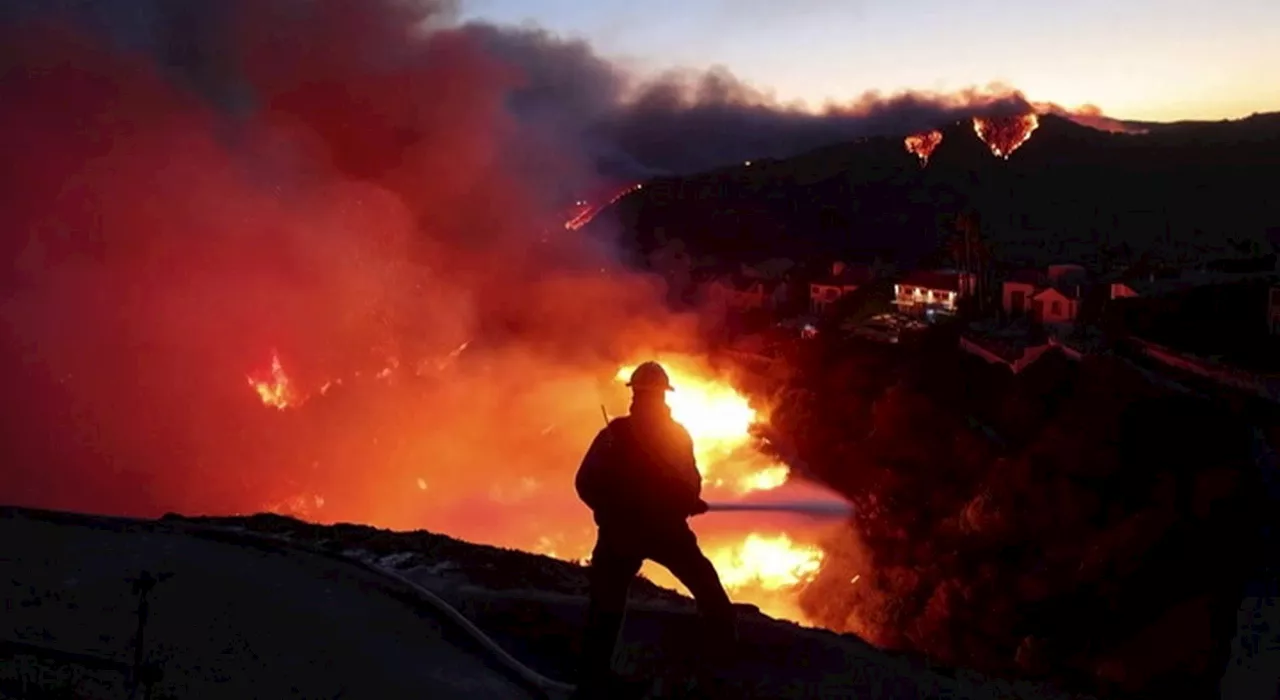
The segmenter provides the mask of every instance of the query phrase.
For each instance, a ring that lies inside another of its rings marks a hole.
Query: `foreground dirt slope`
[[[358,557],[393,570],[440,595],[521,660],[548,677],[571,681],[576,641],[585,613],[586,579],[582,567],[543,556],[467,543],[424,531],[400,533],[353,525],[317,526],[273,515],[245,518],[195,519],[200,522],[282,536],[294,542]],[[916,698],[949,697],[984,698],[1044,698],[1058,695],[1036,685],[987,680],[961,670],[930,668],[922,661],[880,652],[855,637],[802,628],[743,609],[742,647],[736,661],[724,669],[734,698]],[[690,662],[699,650],[691,645],[695,623],[691,600],[641,580],[632,590],[632,603],[619,652],[619,665],[625,673],[661,675]]]
[[[167,525],[132,525],[104,520],[77,519],[55,522],[0,510],[0,598],[9,601],[0,628],[4,639],[25,641],[80,652],[106,653],[128,660],[134,621],[135,600],[125,579],[144,569],[175,574],[155,588],[147,645],[164,663],[163,695],[188,700],[200,698],[479,698],[524,699],[532,696],[496,670],[458,634],[382,591],[386,585],[375,575],[341,562],[293,551],[267,551],[176,533]]]
[[[177,574],[156,589],[149,646],[166,664],[168,697],[373,698],[421,697],[522,698],[533,695],[450,626],[403,602],[385,579],[337,556],[356,557],[394,570],[441,595],[526,664],[553,678],[571,681],[574,646],[585,602],[580,567],[537,556],[463,543],[430,533],[393,533],[355,526],[320,527],[273,516],[233,519],[130,521],[0,508],[0,584],[7,599],[21,601],[0,627],[0,635],[81,651],[106,651],[127,658],[135,605],[125,579],[143,569]],[[1044,698],[1056,695],[1033,685],[991,681],[877,651],[853,637],[806,629],[746,612],[740,658],[725,669],[735,698],[877,697]],[[666,670],[698,652],[687,643],[693,619],[688,601],[650,585],[638,585],[620,656],[623,667],[635,673]],[[292,542],[262,545],[264,535]]]

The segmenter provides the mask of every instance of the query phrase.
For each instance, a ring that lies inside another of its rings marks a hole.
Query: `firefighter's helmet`
[[[675,391],[671,384],[669,376],[665,369],[657,362],[650,361],[641,364],[634,370],[627,384],[633,391],[648,390]]]

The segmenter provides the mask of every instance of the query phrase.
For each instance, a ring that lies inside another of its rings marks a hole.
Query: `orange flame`
[[[787,535],[765,536],[750,533],[739,547],[721,549],[713,553],[711,557],[724,584],[732,590],[754,585],[770,590],[798,585],[812,579],[820,568],[825,554],[820,548],[796,544]]]
[[[248,383],[258,394],[264,405],[281,410],[297,405],[300,401],[297,393],[283,367],[277,353],[273,350],[271,365],[269,373],[270,380],[256,379],[252,376],[247,377]]]
[[[705,489],[712,496],[721,493],[734,496],[781,487],[788,479],[791,471],[784,465],[768,459],[752,447],[751,428],[766,419],[728,383],[706,378],[691,363],[662,359],[676,390],[667,396],[673,417],[691,433]],[[715,566],[725,589],[736,599],[752,603],[767,614],[808,625],[808,619],[798,606],[798,592],[816,575],[824,559],[824,551],[817,544],[799,541],[785,533],[765,533],[757,531],[713,533],[704,538],[704,549]],[[688,593],[669,572],[649,562],[642,571],[652,582]],[[635,367],[622,367],[615,376],[623,382]]]
[[[789,468],[755,450],[752,428],[768,419],[750,401],[694,357],[660,357],[677,389],[667,397],[673,416],[691,433],[707,500],[724,499],[777,488],[788,482]],[[731,526],[733,516],[719,516],[706,520],[696,519],[693,524],[728,593],[736,600],[754,604],[765,613],[804,624],[811,623],[799,606],[799,592],[812,580],[824,561],[824,551],[816,542],[817,531],[781,531],[752,517]],[[577,563],[585,563],[591,548],[591,531],[575,520],[541,522],[537,531],[511,533],[501,544]],[[273,352],[269,379],[250,379],[250,384],[267,406],[281,410],[301,404],[303,395],[284,371],[278,356]],[[303,517],[318,517],[326,505],[322,495],[309,492],[264,506],[271,511]],[[543,485],[531,477],[516,483],[498,483],[489,491],[488,500],[499,503],[514,502],[533,496]],[[642,572],[654,583],[688,593],[667,570],[650,562]],[[423,475],[413,475],[405,486],[419,493],[435,493],[434,487]],[[633,367],[621,367],[615,376],[622,383],[630,374]]]
[[[1006,159],[1029,139],[1039,125],[1039,119],[1035,112],[1023,115],[1008,117],[973,117],[973,126],[975,133],[989,148],[996,157]]]
[[[811,624],[809,617],[800,609],[799,592],[816,577],[825,559],[825,553],[819,545],[800,542],[785,533],[765,534],[751,532],[744,536],[703,538],[703,548],[715,567],[723,586],[733,599],[755,605],[765,614],[803,624]],[[647,561],[642,571],[643,575],[656,584],[688,593],[668,571]]]
[[[917,155],[921,162],[922,167],[926,165],[931,155],[943,140],[943,133],[937,129],[911,135],[905,138],[904,145],[907,152]]]
[[[749,401],[727,384],[698,379],[687,370],[667,362],[667,368],[676,391],[667,396],[673,418],[687,429],[694,440],[695,450],[705,487],[726,490],[738,494],[775,488],[785,483],[790,473],[786,466],[766,459],[751,448],[751,428],[761,421],[757,411],[751,407]],[[626,381],[635,367],[622,367],[614,377],[619,381]]]

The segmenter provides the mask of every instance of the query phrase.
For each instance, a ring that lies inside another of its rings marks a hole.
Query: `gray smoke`
[[[864,136],[911,133],[970,115],[1030,110],[1032,104],[1016,90],[1002,84],[950,93],[908,91],[887,95],[872,91],[817,113],[785,105],[722,68],[677,70],[654,76],[639,76],[602,56],[588,42],[564,38],[541,29],[478,23],[457,26],[454,2],[414,0],[434,27],[454,25],[461,33],[481,43],[489,53],[507,63],[516,75],[508,97],[509,108],[529,128],[538,129],[541,138],[577,155],[585,152],[601,174],[630,180],[660,174],[694,172],[751,159],[788,156],[823,146]],[[232,13],[245,4],[202,0],[100,0],[90,3],[73,0],[8,0],[0,9],[0,21],[57,13],[127,48],[150,52],[173,77],[232,112],[250,109],[253,101],[231,57],[238,54],[227,44]]]
[[[789,156],[826,145],[872,135],[906,134],[974,115],[1029,111],[1032,104],[1018,91],[1000,84],[945,94],[907,91],[887,96],[872,90],[853,100],[816,113],[783,104],[719,66],[704,70],[673,70],[657,76],[635,76],[601,56],[586,41],[562,39],[542,29],[474,23],[463,28],[489,49],[520,68],[524,80],[511,96],[512,109],[523,119],[534,120],[593,154],[601,168],[630,176],[694,172],[751,159]]]

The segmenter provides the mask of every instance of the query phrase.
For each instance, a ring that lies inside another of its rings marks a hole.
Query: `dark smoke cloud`
[[[1091,106],[1074,109],[1030,100],[1011,86],[995,84],[947,93],[908,91],[891,94],[869,91],[847,102],[826,104],[819,112],[779,102],[767,92],[745,83],[724,68],[674,70],[655,76],[638,76],[599,54],[588,42],[558,36],[540,28],[471,23],[459,29],[513,72],[506,103],[526,128],[537,131],[540,144],[554,144],[559,153],[587,154],[595,170],[564,185],[580,192],[594,173],[627,179],[704,170],[753,158],[784,157],[829,144],[872,135],[898,135],[936,127],[958,118],[1034,110],[1067,116],[1095,128],[1126,132],[1129,128]],[[66,0],[55,7],[77,7],[81,24],[109,33],[117,43],[149,50],[177,77],[230,109],[244,107],[249,91],[227,45],[227,28],[235,6],[206,0],[178,0],[174,2],[109,0],[85,6]],[[454,2],[404,2],[400,13],[417,11],[418,21],[435,28],[450,26],[456,16]],[[294,2],[273,13],[258,12],[260,27],[284,28],[303,3]],[[385,54],[385,46],[351,47],[359,56]],[[535,173],[549,166],[532,159],[525,167]],[[338,34],[328,39],[339,44],[357,40]],[[287,43],[289,32],[276,32],[276,37]],[[16,4],[35,8],[34,0]]]
[[[800,106],[782,104],[767,93],[743,82],[723,67],[706,70],[673,70],[649,79],[631,74],[596,53],[590,45],[580,40],[567,40],[540,29],[471,24],[463,30],[480,39],[489,50],[518,66],[524,79],[510,100],[517,115],[532,120],[595,156],[602,168],[631,176],[699,171],[754,158],[789,156],[825,145],[871,135],[911,133],[977,114],[1024,113],[1035,108],[1021,93],[1007,86],[994,85],[948,93],[909,91],[888,95],[872,91],[843,104],[829,104],[817,114]]]

